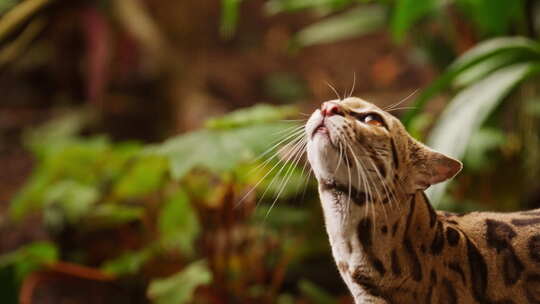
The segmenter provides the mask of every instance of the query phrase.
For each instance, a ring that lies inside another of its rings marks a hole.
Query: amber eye
[[[377,114],[371,113],[373,114],[368,114],[363,117],[362,121],[367,124],[375,126],[384,126],[384,122],[381,116]]]

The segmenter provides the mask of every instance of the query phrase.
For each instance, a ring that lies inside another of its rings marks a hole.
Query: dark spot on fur
[[[394,238],[397,232],[399,221],[399,220],[395,222],[392,227],[392,235]]]
[[[503,254],[503,272],[504,280],[506,285],[514,285],[518,280],[524,270],[524,266],[514,252],[513,248],[508,248]]]
[[[426,304],[430,304],[434,303],[432,301],[433,290],[434,288],[433,284],[431,284],[426,295],[425,302]]]
[[[503,222],[492,220],[486,220],[487,229],[486,234],[488,246],[495,248],[497,253],[500,254],[503,260],[502,266],[504,281],[506,285],[512,285],[516,283],[524,269],[523,265],[515,253],[513,248],[510,243],[513,238],[517,235],[510,225]]]
[[[386,272],[384,265],[381,260],[377,258],[372,256],[370,259],[371,263],[376,271],[381,275],[384,275]]]
[[[451,227],[447,227],[446,232],[446,237],[449,245],[451,246],[455,246],[459,243],[460,237],[460,236],[459,232],[455,229]]]
[[[437,219],[437,215],[431,204],[430,204],[429,200],[424,192],[422,192],[422,196],[428,210],[430,219],[430,225],[431,229],[435,224]]]
[[[540,224],[540,218],[530,218],[526,219],[515,219],[511,220],[511,223],[516,226],[526,226]]]
[[[391,147],[393,163],[395,169],[398,169],[399,167],[399,161],[397,149],[395,143],[393,139],[391,139]]]
[[[408,213],[406,222],[405,231],[406,235],[409,230],[409,226],[411,225],[413,215],[416,208],[416,202],[415,197],[416,196],[412,195],[410,200],[410,204],[409,213]]]
[[[340,270],[340,272],[344,274],[348,273],[348,263],[343,261],[339,261],[337,265],[339,270]]]
[[[381,227],[381,231],[383,234],[387,234],[388,230],[388,227],[385,225]]]
[[[460,277],[464,285],[466,284],[466,278],[465,274],[463,270],[458,262],[451,262],[448,264],[448,268],[457,273]]]
[[[420,262],[416,252],[413,247],[412,243],[411,242],[407,237],[404,241],[404,245],[409,257],[411,270],[412,279],[418,282],[422,280],[423,275],[422,274],[422,270]]]
[[[399,262],[399,258],[397,254],[396,249],[393,249],[391,255],[391,267],[393,274],[397,276],[401,275],[401,266]]]
[[[375,282],[369,277],[363,274],[364,273],[360,270],[362,269],[356,269],[352,276],[353,281],[360,286],[369,294],[373,296],[378,297],[385,299],[387,299],[387,298],[383,293]]]
[[[486,221],[487,229],[486,234],[487,242],[490,247],[495,248],[499,252],[502,250],[508,248],[510,240],[516,236],[515,232],[511,226],[503,222],[488,219]]]
[[[361,220],[360,220],[357,227],[357,231],[358,239],[361,245],[366,249],[370,248],[372,244],[372,223],[370,219],[369,218],[365,218]]]
[[[369,260],[373,267],[379,274],[384,275],[386,270],[381,260],[376,257],[375,256],[372,250],[373,237],[372,234],[372,222],[370,218],[365,218],[360,220],[357,227],[357,231],[358,239],[364,250]]]
[[[374,159],[374,161],[376,164],[377,169],[379,173],[382,178],[386,178],[387,172],[386,174],[386,169],[383,162],[382,164],[378,159]]]
[[[540,234],[535,234],[537,235],[534,235],[529,239],[528,244],[529,255],[531,259],[538,263],[540,263]]]
[[[434,284],[438,283],[437,282],[437,275],[435,271],[435,270],[432,269],[430,275],[430,281]]]
[[[444,247],[444,239],[442,227],[442,224],[438,223],[433,240],[431,246],[431,253],[435,255],[437,255],[441,253]]]
[[[352,245],[350,240],[348,240],[347,243],[347,247],[348,253],[351,253],[352,251]]]
[[[525,279],[523,286],[527,300],[531,303],[540,303],[540,274],[529,274]]]
[[[471,279],[471,285],[474,298],[478,301],[482,303],[486,299],[487,277],[487,266],[485,261],[483,257],[480,253],[476,246],[467,238],[466,241],[467,249],[467,253],[469,268],[469,272]]]
[[[358,206],[363,206],[366,202],[366,201],[370,199],[366,194],[367,193],[357,190],[355,187],[346,185],[340,184],[334,181],[330,182],[326,182],[321,184],[323,191],[335,191],[344,194],[348,197],[350,196],[351,200]]]
[[[445,287],[446,295],[439,300],[445,300],[445,301],[441,303],[456,304],[457,304],[457,296],[456,291],[451,281],[450,281],[446,278],[444,278],[442,282],[443,286]]]

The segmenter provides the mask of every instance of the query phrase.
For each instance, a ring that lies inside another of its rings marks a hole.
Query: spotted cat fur
[[[399,120],[371,103],[353,97],[327,102],[312,114],[306,125],[308,158],[317,179],[327,232],[336,264],[356,303],[482,303],[501,304],[540,303],[540,209],[513,213],[476,212],[461,214],[434,211],[423,191],[431,185],[451,178],[461,170],[460,162],[435,151],[413,139],[406,131]]]

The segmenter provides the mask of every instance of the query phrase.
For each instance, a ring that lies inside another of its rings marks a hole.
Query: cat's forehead
[[[355,97],[349,97],[339,101],[334,101],[341,105],[354,111],[363,111],[376,110],[381,111],[381,109],[375,105],[369,102],[359,98]]]

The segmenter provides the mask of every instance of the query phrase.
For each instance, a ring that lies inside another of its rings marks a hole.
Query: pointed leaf
[[[469,140],[473,133],[477,131],[484,121],[490,114],[509,93],[514,87],[529,76],[536,74],[540,71],[540,64],[526,63],[522,63],[509,66],[498,70],[484,79],[465,89],[455,96],[449,104],[434,127],[428,139],[428,145],[436,150],[458,159],[462,157],[467,147]],[[430,187],[427,192],[436,204],[440,199],[446,187],[447,182]]]

